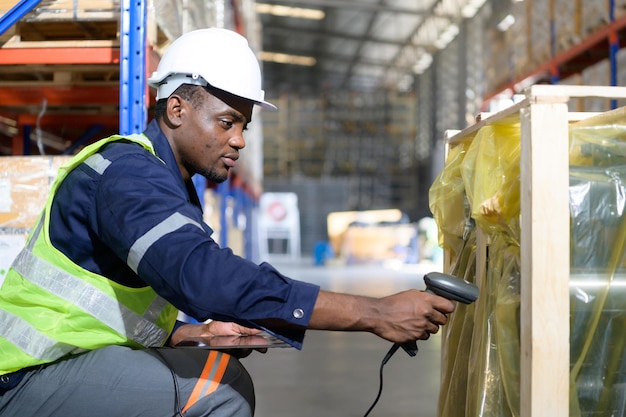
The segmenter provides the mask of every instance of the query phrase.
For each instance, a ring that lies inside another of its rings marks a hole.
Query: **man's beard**
[[[211,169],[207,170],[202,170],[199,174],[206,178],[209,182],[217,183],[221,183],[225,181],[228,177],[228,174],[224,175],[222,175],[218,174],[215,170]]]

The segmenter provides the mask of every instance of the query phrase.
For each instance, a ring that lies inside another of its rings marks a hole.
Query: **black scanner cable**
[[[374,401],[367,411],[364,415],[364,417],[368,416],[374,408],[378,402],[381,396],[383,388],[383,369],[386,364],[399,348],[401,345],[396,343],[392,345],[392,346],[383,359],[380,366],[379,371],[379,389],[376,397]]]
[[[435,272],[430,272],[423,277],[426,284],[426,290],[424,291],[465,304],[470,304],[476,300],[479,294],[479,290],[477,286],[462,279],[452,275]],[[381,362],[379,373],[379,388],[378,393],[374,401],[363,417],[367,417],[376,405],[381,397],[383,386],[383,369],[385,365],[401,346],[410,357],[416,356],[418,350],[416,342],[410,342],[402,344],[394,343]]]

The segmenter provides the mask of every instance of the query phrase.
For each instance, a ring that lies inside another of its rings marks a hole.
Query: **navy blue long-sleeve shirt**
[[[183,180],[168,142],[156,122],[152,121],[144,132],[154,145],[158,158],[139,145],[128,142],[113,142],[99,152],[111,163],[101,176],[83,163],[70,173],[58,189],[51,211],[50,234],[53,245],[80,266],[126,286],[139,287],[149,285],[161,296],[185,313],[200,320],[211,319],[237,322],[250,326],[258,320],[273,319],[298,326],[297,330],[276,328],[269,329],[296,347],[300,348],[319,290],[318,286],[287,278],[266,262],[258,265],[236,255],[228,248],[221,248],[211,237],[213,231],[203,220],[201,207],[192,182]],[[173,215],[186,219],[180,227],[165,234],[149,246],[138,264],[129,266],[127,258],[131,247]]]

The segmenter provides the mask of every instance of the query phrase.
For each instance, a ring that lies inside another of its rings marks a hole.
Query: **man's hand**
[[[447,315],[455,310],[455,304],[447,299],[430,293],[414,290],[407,290],[378,300],[382,306],[383,316],[374,329],[374,333],[390,341],[404,343],[420,339],[425,340],[429,338],[431,334],[437,333],[440,326],[445,325],[448,320]]]
[[[174,346],[186,339],[195,338],[210,338],[216,336],[232,336],[232,338],[225,338],[225,343],[229,340],[235,340],[242,336],[251,336],[261,333],[261,330],[242,326],[238,324],[230,322],[211,321],[207,323],[191,324],[185,324],[179,327],[171,337],[171,346]],[[227,349],[228,353],[236,357],[240,358],[248,356],[252,351],[252,349]],[[267,349],[255,349],[265,354]]]
[[[445,298],[418,290],[407,290],[387,297],[377,298],[359,296],[320,291],[308,328],[317,329],[354,331],[368,331],[392,342],[399,343],[404,343],[421,339],[428,339],[431,334],[438,332],[440,326],[447,323],[447,315],[455,310],[455,304]]]
[[[186,339],[196,338],[210,338],[216,336],[232,336],[224,338],[224,343],[232,344],[232,340],[242,339],[242,336],[251,337],[262,332],[260,330],[242,326],[236,323],[232,323],[212,320],[207,323],[191,324],[184,324],[177,329],[172,336],[170,343],[171,346],[175,346],[182,341]],[[263,353],[267,352],[267,348],[257,349],[249,349],[242,348],[238,349],[225,349],[223,351],[237,358],[244,358],[252,353],[253,350]]]
[[[261,333],[260,329],[249,328],[230,322],[211,321],[207,323],[191,324],[185,324],[179,327],[171,337],[171,345],[174,346],[184,339],[195,337],[231,336],[252,335]]]

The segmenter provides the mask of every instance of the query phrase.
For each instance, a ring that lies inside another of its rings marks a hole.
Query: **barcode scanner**
[[[426,292],[446,298],[450,300],[460,302],[464,304],[469,304],[475,301],[479,295],[479,290],[477,286],[456,276],[437,272],[430,272],[424,276],[424,281],[426,285]],[[415,356],[418,350],[416,341],[406,343],[399,345],[411,356]]]
[[[445,298],[465,304],[469,304],[475,301],[479,295],[479,290],[477,286],[458,277],[452,275],[436,272],[431,272],[424,276],[426,287],[425,291]],[[397,343],[393,345],[384,358],[380,367],[380,384],[378,393],[376,398],[364,416],[368,416],[377,403],[382,392],[382,372],[384,366],[398,349],[402,347],[409,356],[416,356],[418,350],[416,341],[400,344]]]

